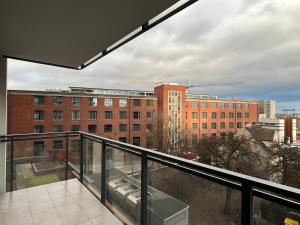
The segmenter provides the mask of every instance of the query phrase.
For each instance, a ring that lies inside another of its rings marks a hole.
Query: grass
[[[42,185],[51,183],[60,181],[59,177],[55,174],[46,174],[48,175],[38,176],[33,178],[29,178],[24,180],[24,184],[26,188]]]

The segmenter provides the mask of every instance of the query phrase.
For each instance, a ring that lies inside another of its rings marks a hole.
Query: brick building
[[[80,130],[121,141],[148,147],[149,137],[159,120],[163,122],[163,126],[159,128],[169,130],[166,132],[156,132],[170,143],[172,148],[176,148],[179,142],[181,132],[190,137],[192,143],[198,136],[220,136],[230,132],[235,132],[244,127],[258,123],[258,101],[236,100],[222,100],[214,96],[188,94],[185,86],[173,84],[164,84],[157,87],[152,91],[123,90],[113,89],[100,89],[72,87],[67,91],[56,90],[42,91],[12,90],[8,91],[8,134],[72,131]]]

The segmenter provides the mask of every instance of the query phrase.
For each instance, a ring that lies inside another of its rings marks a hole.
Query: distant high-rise
[[[275,119],[276,117],[276,102],[273,100],[263,100],[259,101],[259,114],[261,119]]]

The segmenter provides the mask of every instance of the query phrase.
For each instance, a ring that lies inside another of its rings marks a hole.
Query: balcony
[[[6,193],[4,196],[0,197],[2,204],[1,213],[4,212],[1,216],[0,224],[19,224],[26,225],[45,224],[49,225],[74,224],[98,224],[117,225],[122,223],[116,219],[111,212],[98,202],[97,198],[90,192],[76,179],[70,179],[68,180],[49,184]]]
[[[300,191],[297,189],[195,162],[139,147],[119,142],[83,132],[66,132],[60,133],[29,134],[1,136],[1,142],[7,143],[7,192],[2,199],[2,204],[7,202],[13,206],[15,201],[22,202],[31,209],[27,210],[17,207],[13,210],[4,207],[1,219],[3,224],[19,224],[8,222],[11,215],[17,220],[18,216],[31,211],[33,224],[45,224],[35,219],[33,210],[43,210],[39,203],[56,210],[55,214],[47,224],[79,224],[84,221],[88,224],[109,224],[106,219],[113,224],[135,224],[150,225],[163,224],[194,225],[198,224],[209,225],[221,224],[248,225],[252,224],[269,225],[288,225],[288,219],[298,221],[300,202]],[[72,211],[72,207],[82,210],[78,220],[69,223],[68,216]],[[60,203],[65,204],[64,207],[59,208]],[[100,223],[95,222],[103,216]],[[94,210],[88,210],[91,205]]]

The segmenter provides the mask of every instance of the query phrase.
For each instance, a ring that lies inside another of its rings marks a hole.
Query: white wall
[[[285,126],[284,119],[259,119],[259,125],[260,125],[265,128],[269,129],[274,130],[277,132],[278,136],[280,142],[284,142],[285,132]]]
[[[7,131],[7,80],[7,60],[1,56],[1,53],[0,55],[0,135],[5,135]],[[5,192],[6,170],[6,144],[0,142],[0,194]]]

